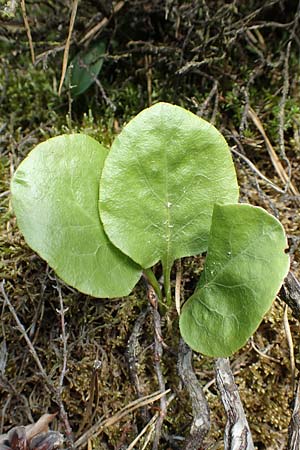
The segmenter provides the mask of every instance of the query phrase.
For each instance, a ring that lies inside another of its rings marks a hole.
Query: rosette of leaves
[[[287,244],[283,228],[275,218],[261,208],[238,203],[238,188],[235,171],[229,148],[224,138],[211,124],[180,107],[164,103],[159,103],[143,111],[130,121],[116,138],[109,152],[92,138],[79,134],[56,137],[38,145],[18,168],[12,182],[13,204],[20,228],[30,246],[42,256],[66,282],[86,293],[99,297],[125,296],[133,289],[143,270],[153,285],[161,301],[171,302],[172,296],[170,278],[172,265],[177,258],[207,253],[205,266],[195,292],[183,307],[180,319],[180,330],[184,339],[194,349],[210,356],[228,356],[241,347],[255,330],[272,303],[288,270],[290,260],[285,252]],[[164,279],[164,292],[162,292],[151,268],[161,262]]]

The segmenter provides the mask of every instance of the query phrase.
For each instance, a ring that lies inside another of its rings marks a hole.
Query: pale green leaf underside
[[[144,268],[150,267],[160,260],[168,270],[175,258],[202,253],[206,250],[213,206],[214,202],[225,203],[237,202],[238,190],[235,172],[229,149],[223,137],[212,125],[180,107],[164,103],[159,103],[143,111],[128,123],[114,142],[105,163],[100,184],[100,214],[106,233],[114,244]]]
[[[57,273],[68,284],[87,294],[99,297],[111,297],[127,295],[139,279],[141,273],[140,268],[111,244],[105,234],[98,213],[99,181],[107,150],[93,139],[85,135],[75,134],[56,137],[38,145],[19,166],[13,178],[11,187],[13,206],[19,226],[27,242]]]
[[[180,330],[185,341],[195,350],[204,354],[217,357],[230,355],[244,345],[249,337],[253,334],[271,305],[289,269],[289,258],[285,251],[287,243],[283,227],[276,219],[261,208],[243,204],[216,206],[214,209],[207,255],[203,272],[196,290],[184,306],[180,318]]]

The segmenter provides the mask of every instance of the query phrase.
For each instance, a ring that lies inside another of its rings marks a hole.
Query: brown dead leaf
[[[26,436],[27,440],[31,440],[36,435],[41,433],[45,433],[49,431],[49,424],[54,418],[57,414],[57,413],[52,414],[48,414],[46,413],[41,416],[38,420],[38,421],[31,425],[27,425],[26,428]]]
[[[15,427],[8,432],[8,442],[9,440],[11,450],[26,450],[27,448],[26,430],[24,426],[18,426],[20,427]]]
[[[29,442],[37,435],[46,433],[51,434],[49,431],[49,424],[58,413],[50,414],[45,413],[34,424],[30,424],[25,426],[18,426],[11,429],[8,433],[0,435],[0,450],[5,450],[8,448],[14,450],[25,450],[27,447],[27,442]]]

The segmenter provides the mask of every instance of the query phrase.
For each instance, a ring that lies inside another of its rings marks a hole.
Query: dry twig
[[[15,309],[10,301],[9,297],[6,293],[4,286],[4,280],[0,285],[0,290],[4,299],[5,303],[7,304],[10,311],[17,325],[17,327],[23,337],[24,338],[31,353],[46,384],[46,385],[50,390],[50,392],[53,391],[53,386],[42,364],[32,343],[28,336],[26,331],[23,325],[20,321]]]
[[[31,55],[32,63],[35,64],[35,54],[34,49],[29,22],[27,16],[26,9],[25,0],[21,0],[21,7],[23,18],[24,24],[26,31],[28,39]]]
[[[56,287],[59,297],[60,307],[57,311],[60,317],[61,323],[61,338],[63,346],[63,351],[62,355],[63,357],[63,361],[60,378],[59,381],[59,395],[63,394],[62,393],[64,380],[65,375],[67,371],[67,359],[68,355],[67,346],[68,335],[66,334],[65,319],[65,314],[68,310],[68,308],[64,308],[63,300],[60,286],[58,284]]]
[[[110,18],[104,17],[101,21],[85,34],[85,35],[79,42],[79,44],[83,44],[94,36],[105,27],[107,26],[113,16],[120,11],[123,7],[125,3],[125,1],[120,1],[114,6],[113,11],[113,12]]]
[[[295,386],[295,372],[296,368],[295,363],[295,358],[293,340],[289,323],[288,316],[288,305],[285,305],[284,312],[283,320],[286,337],[289,349],[290,358],[291,376],[292,391],[294,392]]]
[[[161,364],[161,360],[163,353],[162,339],[161,324],[161,318],[158,309],[158,301],[155,293],[153,288],[149,284],[148,289],[148,295],[154,297],[156,300],[154,306],[153,303],[151,309],[152,313],[154,328],[154,339],[155,345],[154,365],[160,390],[165,390],[165,381],[162,373]],[[167,403],[166,396],[163,396],[160,400],[160,416],[156,422],[155,435],[153,445],[153,450],[158,450],[161,434],[162,426],[167,410]],[[151,291],[149,294],[149,290]]]
[[[20,321],[16,311],[5,291],[4,286],[4,280],[0,285],[0,290],[3,296],[5,302],[8,306],[11,313],[17,325],[17,327],[26,342],[31,354],[39,369],[46,386],[53,395],[54,400],[59,407],[60,413],[60,417],[64,425],[67,439],[70,448],[73,449],[74,447],[72,435],[72,430],[69,423],[68,416],[65,410],[64,405],[62,401],[61,394],[61,388],[57,389],[54,386],[47,374],[33,345],[23,325]],[[62,375],[59,380],[63,380]],[[64,368],[62,372],[64,376]]]
[[[190,433],[190,436],[185,443],[184,450],[192,450],[202,448],[203,441],[210,428],[210,413],[208,405],[202,389],[193,370],[192,363],[192,351],[182,339],[179,344],[178,359],[178,372],[188,392],[191,399],[193,412],[193,420]]]
[[[290,34],[290,38],[288,42],[286,47],[286,51],[284,60],[283,77],[284,80],[282,88],[282,94],[280,102],[279,115],[279,143],[282,156],[287,163],[290,171],[290,164],[286,156],[285,149],[284,135],[285,115],[285,109],[286,101],[289,91],[290,82],[289,81],[289,64],[291,49],[292,42],[295,38],[300,16],[300,2],[299,0],[296,14],[293,22],[293,26]]]
[[[73,435],[72,431],[64,405],[62,400],[63,386],[64,380],[67,370],[67,355],[68,357],[67,345],[68,335],[66,334],[65,323],[65,312],[68,311],[64,307],[62,295],[61,290],[59,285],[57,285],[57,289],[59,297],[60,307],[57,311],[59,313],[61,322],[61,338],[63,346],[63,350],[62,355],[63,359],[60,377],[56,395],[60,410],[60,417],[64,424],[68,446],[72,449],[74,448],[74,442]]]
[[[233,147],[231,149],[232,153],[236,154],[236,155],[244,161],[255,174],[256,174],[269,185],[277,192],[278,192],[284,195],[285,191],[281,189],[265,176],[261,173],[253,163],[244,155],[239,152]]]
[[[131,334],[127,344],[127,350],[126,354],[128,362],[129,370],[132,381],[135,387],[138,398],[142,396],[140,384],[138,374],[138,370],[137,366],[138,360],[137,355],[138,339],[145,321],[146,317],[149,312],[149,308],[145,308],[139,315],[135,323]]]
[[[100,435],[104,428],[111,426],[120,421],[124,417],[137,409],[152,403],[166,396],[170,391],[169,389],[163,392],[158,391],[151,394],[140,399],[134,401],[129,404],[113,416],[107,419],[102,418],[85,433],[75,442],[75,448],[78,448],[86,444],[88,440],[93,439]]]
[[[145,63],[146,79],[147,85],[148,103],[149,108],[152,104],[152,55],[147,55],[149,54],[145,55]]]
[[[299,450],[300,446],[300,380],[298,380],[298,384],[294,401],[294,407],[291,420],[289,425],[288,434],[289,438],[288,439],[288,444],[287,449],[290,450]]]
[[[290,180],[281,163],[267,135],[266,134],[262,124],[254,110],[249,106],[248,113],[249,116],[263,137],[264,138],[267,150],[270,156],[271,161],[275,169],[281,180],[285,185],[292,193],[294,195],[299,196],[299,191]]]
[[[137,443],[146,432],[150,429],[148,436],[150,435],[150,440],[151,438],[151,436],[154,430],[155,423],[157,420],[159,416],[159,413],[156,413],[152,418],[142,430],[138,435],[131,443],[127,448],[127,450],[133,450],[135,446]]]
[[[63,58],[62,70],[60,82],[58,91],[58,95],[61,95],[62,88],[66,73],[67,69],[69,52],[71,41],[74,26],[77,10],[78,4],[78,0],[74,0],[73,3],[70,20],[69,29],[67,40],[65,46]]]
[[[291,308],[293,316],[300,321],[300,283],[291,271],[290,271],[285,279],[281,289],[279,293],[279,297]]]
[[[235,384],[233,375],[230,366],[228,358],[218,358],[215,363],[216,379],[218,388],[220,392],[225,411],[226,411],[227,419],[224,436],[224,446],[225,450],[254,450],[254,446],[249,426],[244,412],[243,407],[236,384]]]
[[[287,305],[291,307],[292,312],[295,318],[300,319],[300,283],[291,271],[286,278],[279,294],[281,298],[285,301]],[[288,450],[298,450],[300,447],[300,382],[299,379],[294,400],[294,407],[291,420],[289,426]],[[295,372],[295,363],[293,343],[289,325],[286,315],[287,313],[287,308],[285,308],[285,312],[284,321],[287,339],[289,345],[292,376],[292,382],[294,386]]]

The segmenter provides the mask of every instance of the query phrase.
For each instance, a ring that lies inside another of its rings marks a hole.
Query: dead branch
[[[289,89],[289,61],[292,41],[290,40],[287,45],[286,53],[284,63],[283,77],[284,79],[282,90],[282,94],[280,102],[279,115],[279,127],[278,131],[279,137],[279,142],[281,157],[289,164],[286,156],[285,147],[284,131],[285,119],[285,110],[286,100],[288,95]],[[290,165],[288,165],[289,171],[290,169]]]
[[[228,358],[218,358],[215,363],[215,368],[217,385],[220,392],[222,401],[227,417],[227,421],[224,436],[224,450],[254,450],[254,446],[251,433],[244,411],[237,387],[235,383]]]
[[[299,450],[300,446],[300,380],[298,380],[298,384],[295,396],[294,403],[294,407],[291,419],[288,430],[288,444],[287,449],[290,450]]]
[[[107,95],[100,80],[93,75],[92,75],[94,80],[96,84],[99,88],[102,96],[105,101],[110,108],[115,112],[117,108],[116,107],[116,106]]]
[[[188,392],[192,402],[193,420],[190,432],[190,436],[185,443],[184,450],[194,450],[202,447],[203,441],[210,429],[210,413],[208,405],[202,389],[193,370],[192,363],[192,351],[186,343],[181,339],[178,352],[178,371],[184,385]]]
[[[148,307],[142,311],[139,315],[135,323],[127,344],[127,348],[126,355],[127,357],[130,376],[135,388],[138,398],[141,398],[142,396],[141,388],[138,373],[138,357],[137,353],[138,344],[138,340],[145,322],[147,316],[151,308]],[[145,419],[150,420],[148,411],[145,409],[141,411]]]
[[[293,316],[300,321],[300,284],[299,282],[292,272],[289,272],[279,293],[279,297],[291,308]]]
[[[296,319],[300,320],[300,284],[299,282],[292,272],[289,272],[280,291],[279,295],[291,309],[293,314]],[[298,379],[297,387],[294,399],[294,407],[288,430],[288,441],[287,450],[298,450],[300,447],[300,380]],[[286,332],[290,350],[291,360],[292,377],[295,378],[295,370],[294,351],[292,337],[288,326]],[[285,329],[288,322],[286,315],[287,309],[285,309]]]
[[[59,287],[58,283],[56,288],[58,292],[60,304],[60,308],[56,311],[60,314],[61,328],[61,337],[63,348],[62,355],[63,359],[60,377],[56,395],[58,404],[60,409],[60,417],[64,424],[67,441],[69,448],[74,449],[74,440],[72,431],[64,405],[62,400],[63,386],[64,380],[67,370],[67,359],[68,355],[67,346],[68,335],[66,334],[65,321],[65,312],[68,311],[64,307],[62,295],[60,285]]]
[[[140,385],[137,370],[137,364],[138,360],[137,355],[138,339],[145,321],[146,317],[149,312],[148,308],[142,311],[139,315],[135,323],[127,344],[127,350],[126,355],[128,360],[128,364],[131,378],[136,390],[136,392],[139,398],[142,396],[141,393]]]

